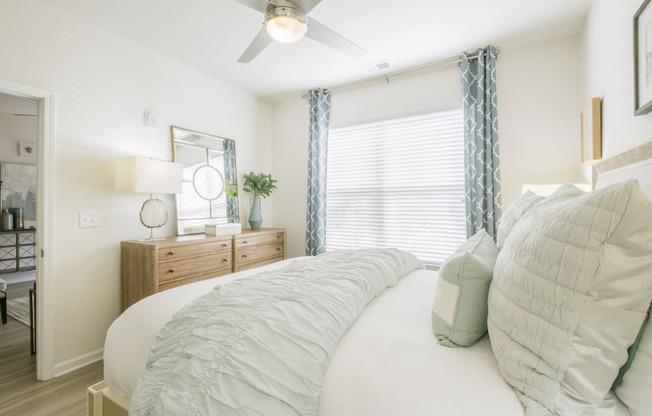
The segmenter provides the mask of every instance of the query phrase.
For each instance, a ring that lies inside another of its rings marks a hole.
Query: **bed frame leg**
[[[128,416],[129,400],[122,395],[108,387],[104,381],[103,381],[87,388],[87,416]]]

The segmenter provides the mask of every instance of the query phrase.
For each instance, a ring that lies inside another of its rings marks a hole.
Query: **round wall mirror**
[[[200,197],[208,201],[212,201],[222,196],[224,189],[224,179],[221,173],[214,166],[204,165],[196,169],[193,176],[193,183],[195,190]]]

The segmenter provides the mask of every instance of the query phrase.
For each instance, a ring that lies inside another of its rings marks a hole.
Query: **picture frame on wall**
[[[581,135],[581,163],[590,163],[602,158],[601,137],[601,98],[595,96],[581,111],[580,115]]]
[[[0,206],[3,208],[22,208],[24,213],[24,222],[36,222],[36,203],[37,181],[37,166],[29,164],[17,164],[0,162],[0,179],[1,183],[0,196]]]
[[[645,0],[635,14],[633,23],[634,33],[634,80],[635,116],[643,115],[652,111],[652,7],[648,7],[651,0]]]

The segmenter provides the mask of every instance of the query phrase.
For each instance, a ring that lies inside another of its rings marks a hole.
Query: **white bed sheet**
[[[523,409],[514,392],[499,373],[489,340],[486,336],[470,348],[448,348],[437,344],[432,335],[430,312],[437,276],[437,272],[418,270],[403,278],[398,284],[370,303],[365,311],[346,333],[334,353],[326,375],[320,407],[320,416],[401,415],[422,416],[443,415],[469,415],[500,416],[523,415]],[[223,284],[239,277],[258,273],[261,268],[187,285],[151,296],[133,305],[114,322],[107,335],[104,354],[105,383],[130,398],[145,367],[149,352],[159,330],[179,308],[219,284]],[[264,267],[268,269],[283,267],[289,260]],[[627,415],[628,411],[621,409],[617,414]]]

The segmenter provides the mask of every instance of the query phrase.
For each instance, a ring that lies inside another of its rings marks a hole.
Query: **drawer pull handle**
[[[169,269],[168,272],[169,273],[171,274],[175,272],[175,270],[173,269]]]
[[[248,244],[248,241],[244,240],[242,243],[243,245]]]
[[[228,244],[224,243],[222,245],[223,249],[224,248],[228,247]]]
[[[173,256],[174,255],[174,251],[170,251],[166,254],[169,256]]]
[[[228,261],[228,259],[222,259],[221,263],[222,262],[223,263],[227,263]]]
[[[281,235],[276,235],[278,236],[275,238],[280,239],[283,237]]]
[[[243,258],[247,258],[247,257],[246,253],[245,255],[240,256]]]
[[[277,246],[276,251],[281,251],[281,249],[282,248],[278,247]]]

